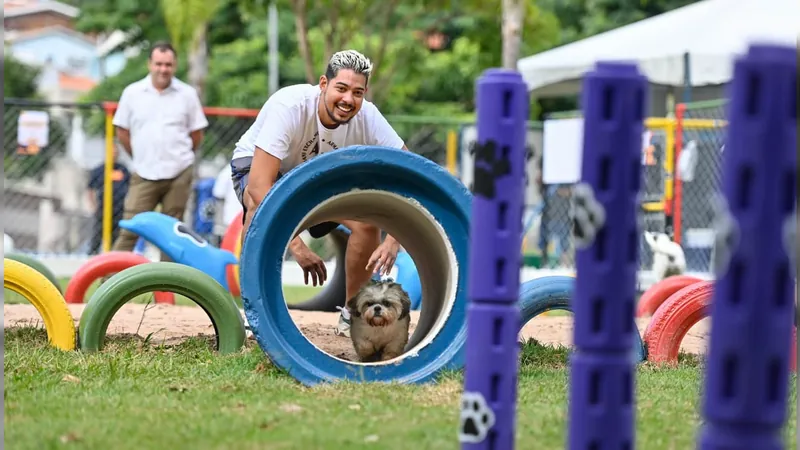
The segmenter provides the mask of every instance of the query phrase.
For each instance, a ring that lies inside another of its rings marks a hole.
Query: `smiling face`
[[[320,118],[323,124],[330,127],[335,127],[339,125],[348,123],[360,110],[367,90],[367,77],[350,69],[341,69],[335,76],[329,79],[327,75],[320,76],[320,87],[321,91],[320,102]]]

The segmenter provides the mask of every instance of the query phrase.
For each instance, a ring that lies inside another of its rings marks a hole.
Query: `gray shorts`
[[[252,157],[243,157],[231,160],[231,174],[233,185],[237,198],[242,206],[243,210],[242,221],[244,222],[247,210],[243,200],[243,194],[248,182],[251,164],[252,162]],[[318,239],[328,234],[340,225],[335,222],[323,222],[309,228],[309,232],[312,237]],[[280,171],[275,181],[281,178],[283,175]]]

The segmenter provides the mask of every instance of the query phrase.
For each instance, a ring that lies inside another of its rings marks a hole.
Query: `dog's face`
[[[378,281],[365,285],[358,294],[346,303],[352,317],[364,320],[369,326],[380,327],[387,326],[409,315],[411,303],[408,295],[398,283]]]

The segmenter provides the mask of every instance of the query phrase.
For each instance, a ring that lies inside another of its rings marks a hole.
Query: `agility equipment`
[[[80,266],[67,285],[64,296],[67,303],[84,303],[86,293],[90,286],[97,280],[141,264],[149,264],[153,262],[142,255],[131,252],[111,251],[94,256]],[[153,293],[155,303],[175,304],[174,294],[170,292],[157,292]]]
[[[573,313],[572,301],[575,287],[575,278],[567,276],[548,276],[533,279],[520,285],[519,304],[522,328],[534,318],[553,310],[561,310]],[[633,363],[641,363],[648,360],[646,348],[641,335],[637,331],[634,335],[635,340],[631,356]]]
[[[35,258],[27,255],[16,253],[10,253],[3,256],[6,258],[20,262],[32,268],[40,273],[56,287],[60,294],[63,294],[59,281],[53,272],[47,265]]]
[[[157,289],[166,290],[183,295],[194,301],[207,313],[213,324],[216,335],[216,349],[221,354],[237,353],[245,342],[245,326],[240,312],[230,293],[212,278],[201,270],[180,263],[166,262],[154,262],[131,267],[114,275],[92,295],[82,313],[79,325],[79,333],[81,349],[88,352],[95,352],[102,349],[108,326],[116,312],[126,303],[137,296]]]
[[[410,152],[381,147],[353,146],[317,156],[281,177],[258,207],[246,237],[240,260],[242,299],[247,320],[259,345],[274,363],[302,383],[308,385],[337,380],[420,382],[432,379],[440,370],[462,367],[465,332],[465,295],[470,206],[471,196],[463,184],[434,162]],[[425,300],[418,324],[409,341],[406,353],[393,360],[379,363],[365,363],[346,361],[323,352],[306,339],[292,320],[282,292],[281,271],[286,245],[297,232],[310,225],[343,217],[356,217],[374,224],[396,238],[416,261]]]
[[[797,48],[752,44],[747,54],[734,61],[728,109],[729,123],[721,181],[722,207],[717,209],[716,282],[710,307],[712,327],[710,335],[708,361],[702,403],[704,422],[698,435],[698,448],[705,450],[718,449],[783,449],[781,430],[787,418],[790,356],[794,309],[793,292],[795,285],[792,259],[798,250],[793,239],[786,239],[784,231],[791,228],[792,218],[796,216],[797,148]]]
[[[573,302],[574,316],[574,350],[570,358],[569,418],[567,448],[574,450],[596,448],[633,448],[635,443],[634,402],[626,400],[634,397],[634,366],[630,357],[638,331],[634,322],[637,271],[639,262],[638,196],[641,184],[641,138],[644,126],[644,113],[647,109],[647,79],[631,64],[600,62],[584,77],[582,94],[583,116],[583,155],[581,173],[583,196],[575,199],[576,269],[576,284]]]
[[[681,342],[685,337],[690,329],[702,320],[709,317],[713,291],[715,286],[713,282],[701,281],[679,290],[665,301],[652,317],[645,330],[644,336],[645,344],[648,350],[648,359],[651,363],[675,365],[678,361]],[[796,370],[795,352],[796,342],[793,334],[790,369]]]
[[[53,346],[59,349],[67,351],[74,350],[76,346],[76,331],[72,316],[62,295],[47,277],[40,272],[20,261],[4,258],[4,289],[8,289],[22,296],[34,306],[43,319],[49,342]]]
[[[524,205],[526,154],[526,123],[529,101],[524,81],[519,73],[507,70],[492,69],[485,72],[477,82],[477,138],[474,167],[474,180],[470,235],[467,325],[468,330],[464,388],[461,405],[459,440],[464,448],[479,449],[512,448],[515,438],[516,375],[518,371],[518,353],[517,336],[520,329],[520,312],[518,304],[522,233],[522,213]]]
[[[685,275],[677,275],[668,277],[650,286],[641,296],[637,304],[636,317],[643,317],[652,316],[661,305],[673,294],[679,290],[689,285],[703,281],[702,279],[696,277]]]
[[[243,212],[239,212],[228,226],[220,244],[220,248],[231,252],[237,260],[237,264],[230,264],[226,266],[226,279],[229,290],[233,296],[238,296],[241,294],[237,274],[239,269],[238,260],[240,256],[241,244],[241,234],[243,226]]]
[[[238,263],[233,253],[213,246],[209,242],[192,230],[189,226],[175,218],[155,211],[147,211],[136,215],[130,219],[120,221],[119,226],[139,235],[157,247],[173,261],[182,264],[199,269],[209,275],[227,290],[229,288],[226,276],[226,270],[227,266]]]

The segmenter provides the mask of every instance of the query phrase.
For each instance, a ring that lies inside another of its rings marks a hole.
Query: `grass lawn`
[[[408,449],[415,445],[425,449],[459,449],[456,435],[462,379],[461,373],[445,373],[437,383],[413,386],[344,384],[305,388],[272,366],[252,340],[239,354],[222,357],[213,353],[210,342],[194,338],[175,347],[152,347],[135,338],[111,338],[101,354],[63,353],[47,346],[44,330],[31,328],[5,329],[4,382],[5,448],[22,449],[68,448],[83,449],[322,449],[359,448]],[[684,357],[678,368],[666,369],[640,365],[637,374],[637,449],[693,449],[699,420],[698,403],[702,369],[696,358]],[[542,346],[531,340],[522,349],[517,418],[517,447],[541,450],[565,448],[565,430],[567,419],[567,350]],[[795,380],[792,380],[791,415],[784,432],[787,444],[796,440]]]
[[[415,445],[425,449],[460,449],[457,439],[458,409],[463,380],[462,373],[444,373],[437,382],[425,385],[366,385],[350,383],[305,388],[270,364],[262,350],[251,340],[239,354],[222,356],[213,353],[212,342],[196,337],[176,346],[154,346],[137,337],[110,337],[101,353],[61,352],[46,345],[46,332],[35,328],[6,328],[4,340],[4,447],[16,449],[72,448],[77,449],[324,449],[357,448],[408,449]],[[683,355],[677,368],[656,368],[646,363],[637,367],[636,448],[678,450],[694,448],[700,417],[698,410],[703,369],[698,358]],[[566,349],[543,346],[532,340],[523,345],[519,378],[517,414],[517,447],[537,450],[564,449],[566,436],[568,378]],[[796,377],[791,378],[790,415],[783,433],[787,447],[796,441]],[[284,288],[287,302],[303,301],[320,289],[302,286]],[[6,304],[26,301],[5,290]],[[195,305],[191,300],[179,297],[177,304]],[[153,301],[149,294],[134,301]]]

